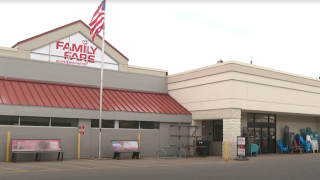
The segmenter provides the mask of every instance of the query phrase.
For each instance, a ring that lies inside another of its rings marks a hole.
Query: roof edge
[[[156,71],[161,72],[168,72],[168,70],[159,69],[146,67],[132,65],[128,65],[128,67],[139,69],[148,70]]]
[[[11,51],[17,52],[18,50],[19,49],[5,47],[0,46],[0,50]]]
[[[274,69],[270,68],[268,68],[256,65],[249,64],[233,60],[228,60],[230,61],[224,61],[226,62],[216,64],[203,67],[195,69],[182,72],[174,74],[168,76],[168,78],[178,76],[183,75],[200,71],[204,70],[221,66],[231,64],[235,64],[242,65],[244,66],[258,69],[263,70],[274,72],[281,74],[283,74],[287,75],[301,78],[306,79],[317,81],[319,81],[319,79],[311,77],[301,75],[287,72]]]
[[[10,48],[14,48],[18,45],[25,42],[30,40],[44,35],[55,31],[63,28],[77,23],[81,23],[89,29],[91,28],[85,23],[82,20],[78,20],[73,22],[59,27],[48,31],[37,35],[24,40],[18,42]],[[107,41],[105,40],[103,41],[106,43],[117,52],[128,61],[129,61],[129,59],[117,49]],[[102,37],[98,34],[97,35],[102,41]]]

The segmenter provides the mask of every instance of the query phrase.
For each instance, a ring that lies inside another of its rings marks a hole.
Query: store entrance
[[[248,114],[248,127],[249,143],[253,143],[257,144],[260,148],[261,153],[275,153],[276,151],[276,138],[275,115],[261,114]]]
[[[261,153],[275,153],[275,131],[275,127],[271,126],[267,126],[251,127],[249,125],[248,131],[249,129],[249,143],[254,143],[260,145],[261,151]]]

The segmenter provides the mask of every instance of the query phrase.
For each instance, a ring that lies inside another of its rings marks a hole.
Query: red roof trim
[[[16,78],[0,77],[0,80],[4,79],[5,80],[16,81],[28,83],[28,82],[33,83],[47,84],[52,85],[59,85],[64,86],[62,85],[68,86],[77,87],[84,88],[82,87],[89,88],[96,88],[96,86],[82,85],[71,84],[55,82],[49,82],[38,80],[39,81],[33,80]],[[147,93],[163,95],[164,94],[168,95],[167,93],[155,92],[146,91],[136,90],[119,89],[115,88],[102,88],[105,90],[114,90],[126,92],[134,92]],[[100,94],[100,90],[99,88],[99,92]]]
[[[44,35],[55,31],[66,27],[80,22],[81,23],[89,29],[91,28],[81,20],[79,20],[74,22],[73,22],[62,26],[51,30],[35,36],[29,38],[18,42],[14,45],[11,47],[13,48],[18,45],[25,42],[33,39]],[[105,43],[106,43],[111,47],[123,57],[128,61],[130,60],[123,54],[108,42],[105,40],[104,39]],[[102,37],[98,34],[97,35],[102,41]]]
[[[88,100],[89,94],[83,95],[80,86],[55,84],[51,83],[33,82],[28,82],[21,80],[11,80],[3,78],[0,78],[0,104],[7,104],[36,106],[83,109],[93,109],[97,110],[99,109],[97,105],[99,100],[98,96],[99,94],[99,88],[95,87],[81,87],[87,91],[85,92],[94,91],[97,97]],[[146,107],[142,112],[151,113],[174,114],[191,115],[191,113],[187,111],[169,95],[165,93],[160,94],[158,93],[150,93],[133,91],[119,90],[108,90],[104,89],[103,103],[107,108],[106,110],[126,111],[137,112],[141,112],[141,107],[142,106]],[[179,113],[176,113],[170,109],[170,107],[178,110]],[[127,99],[126,95],[134,97],[133,99],[129,100]],[[13,88],[13,85],[19,86],[22,88]],[[52,103],[53,97],[58,103]],[[111,109],[106,106],[114,107]],[[93,103],[96,104],[94,108]],[[24,102],[28,101],[27,104]]]

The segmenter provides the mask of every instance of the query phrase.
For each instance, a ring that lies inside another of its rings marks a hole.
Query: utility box
[[[204,146],[204,148],[202,147],[197,148],[196,152],[198,156],[209,156],[210,148],[211,141],[197,141],[196,144],[198,146]]]

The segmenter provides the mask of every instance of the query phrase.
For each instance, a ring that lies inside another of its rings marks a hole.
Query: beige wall
[[[29,59],[30,55],[30,51],[22,50],[15,49],[11,48],[6,48],[0,47],[0,54],[1,56],[14,57]]]
[[[302,116],[292,115],[277,115],[276,118],[276,139],[281,139],[282,141],[283,133],[283,128],[287,125],[289,128],[289,132],[293,132],[296,134],[300,134],[301,136],[301,129],[304,128],[310,127],[312,131],[316,131],[320,130],[320,129],[317,129],[317,117]]]
[[[192,112],[201,110],[233,108],[251,111],[259,111],[283,113],[296,113],[312,115],[320,115],[320,80],[316,79],[308,78],[268,69],[231,61],[210,67],[180,74],[168,76],[168,88],[169,94],[173,97],[187,109]]]
[[[317,117],[317,130],[319,134],[320,132],[320,117]]]
[[[165,70],[155,69],[143,67],[128,65],[128,67],[127,71],[130,72],[138,73],[147,74],[158,76],[162,76],[163,77],[167,76],[167,71]]]
[[[230,108],[232,103],[231,95],[232,91],[232,81],[221,81],[223,82],[218,82],[193,86],[186,87],[177,89],[172,89],[169,83],[169,89],[168,87],[169,94],[173,97],[181,104],[190,111],[197,111],[202,110],[219,109]]]

